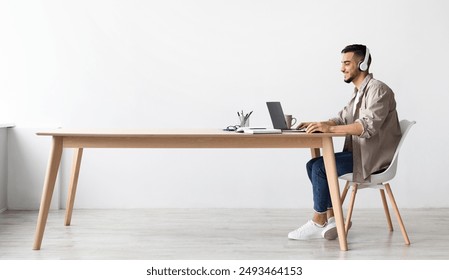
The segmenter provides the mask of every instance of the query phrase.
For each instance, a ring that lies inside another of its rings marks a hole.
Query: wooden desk
[[[348,250],[343,218],[333,144],[333,137],[344,137],[344,134],[319,133],[313,134],[287,132],[282,134],[245,134],[215,130],[168,130],[164,131],[158,130],[115,131],[79,130],[58,129],[58,130],[39,132],[38,135],[52,137],[52,145],[44,183],[33,249],[40,250],[53,192],[62,154],[64,148],[75,148],[71,177],[68,194],[65,221],[66,226],[70,225],[82,156],[84,148],[223,148],[311,148],[312,157],[319,156],[322,148],[337,228],[339,239],[340,249],[344,251]]]

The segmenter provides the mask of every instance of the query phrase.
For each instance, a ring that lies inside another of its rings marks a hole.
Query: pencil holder
[[[250,113],[245,114],[243,110],[241,112],[237,112],[238,118],[239,116],[240,123],[240,127],[249,127],[249,119],[253,111],[249,112]]]
[[[244,118],[246,119],[241,119],[240,123],[240,127],[249,127],[249,118]]]

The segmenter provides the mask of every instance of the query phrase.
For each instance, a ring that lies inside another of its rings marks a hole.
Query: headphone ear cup
[[[368,68],[368,64],[370,53],[368,48],[366,46],[365,56],[363,61],[359,62],[359,66],[358,64],[360,70],[362,71],[366,71]]]
[[[364,61],[362,62],[360,62],[359,65],[359,69],[362,71],[366,71],[368,68],[368,66],[366,62]]]

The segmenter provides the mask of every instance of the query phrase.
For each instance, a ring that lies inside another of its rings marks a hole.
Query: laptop
[[[286,122],[284,113],[280,102],[266,102],[269,111],[273,126],[273,128],[283,130],[281,131],[296,132],[305,132],[304,128],[300,130],[295,129],[291,129],[287,127],[287,123]]]

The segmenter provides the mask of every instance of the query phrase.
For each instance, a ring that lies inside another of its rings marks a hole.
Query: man
[[[335,155],[338,176],[353,172],[353,180],[357,182],[369,182],[371,174],[382,171],[389,166],[401,137],[401,133],[396,108],[396,103],[393,92],[386,84],[373,78],[369,71],[371,56],[367,47],[363,45],[349,45],[342,50],[341,70],[344,75],[344,82],[354,84],[355,88],[349,103],[339,113],[336,117],[328,121],[300,123],[298,129],[305,128],[307,133],[321,132],[328,133],[344,133],[348,134],[345,140],[343,151]],[[307,170],[313,189],[314,213],[312,219],[296,230],[288,234],[289,239],[304,240],[319,238],[324,238],[329,240],[338,238],[323,158],[319,157],[308,161]]]

